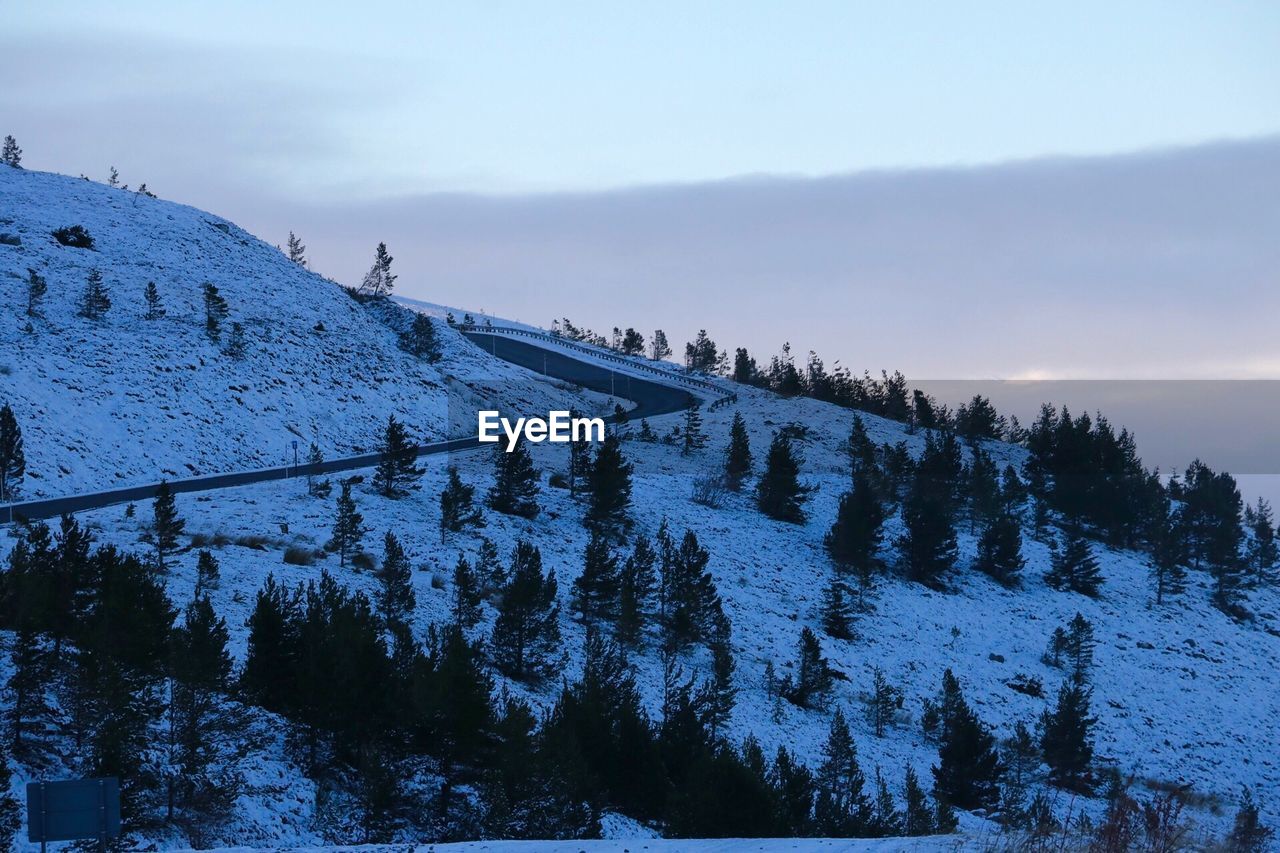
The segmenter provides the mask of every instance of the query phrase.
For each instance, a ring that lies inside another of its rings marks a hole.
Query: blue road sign
[[[40,842],[94,839],[102,841],[120,836],[120,803],[119,784],[117,778],[104,778],[45,782],[33,782],[26,784],[27,804],[28,838],[30,842]]]

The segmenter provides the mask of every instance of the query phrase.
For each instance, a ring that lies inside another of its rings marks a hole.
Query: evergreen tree
[[[630,356],[638,356],[643,355],[645,348],[644,336],[633,328],[628,327],[622,338],[620,347],[622,354]]]
[[[7,403],[0,407],[0,501],[6,502],[14,500],[17,494],[19,485],[25,474],[25,458],[22,433],[11,406]]]
[[[998,804],[1001,767],[993,736],[965,701],[958,681],[949,669],[944,673],[942,695],[939,703],[940,721],[939,764],[933,767],[935,796],[949,805],[967,810],[992,809]]]
[[[237,321],[232,323],[223,352],[228,356],[237,360],[242,359],[246,353],[246,342],[243,324]]]
[[[290,261],[304,268],[307,268],[306,252],[306,248],[301,239],[290,230],[287,241],[287,255]]]
[[[1075,679],[1069,679],[1060,688],[1055,709],[1043,713],[1041,721],[1041,749],[1045,763],[1050,767],[1050,778],[1054,783],[1072,790],[1087,792],[1090,786],[1090,767],[1093,755],[1093,741],[1092,730],[1096,720],[1090,716],[1091,692],[1084,683]]]
[[[199,598],[207,594],[209,590],[215,589],[219,586],[220,578],[220,567],[218,562],[210,551],[202,549],[198,554],[197,561],[195,598]]]
[[[903,835],[910,837],[932,835],[936,830],[932,812],[929,806],[925,792],[921,787],[916,773],[909,764],[906,769],[904,788],[905,805],[903,821]]]
[[[619,578],[618,560],[612,551],[608,538],[598,530],[593,530],[585,552],[583,571],[573,583],[572,598],[574,609],[581,613],[585,621],[592,623],[599,620],[613,620],[618,612]]]
[[[209,339],[215,342],[220,341],[222,323],[226,320],[229,314],[229,308],[225,298],[221,296],[217,287],[210,282],[204,282],[202,286],[203,303],[205,314],[205,329]]]
[[[103,318],[111,306],[111,301],[105,286],[102,274],[99,269],[93,268],[88,274],[86,281],[86,287],[82,295],[80,303],[79,316],[95,321]]]
[[[652,360],[657,361],[663,360],[672,354],[667,338],[663,330],[657,329],[653,335],[651,345],[651,356]]]
[[[713,742],[717,740],[730,718],[736,699],[737,692],[733,679],[736,666],[732,652],[730,622],[722,611],[717,611],[713,619],[713,625],[708,643],[712,656],[712,676],[701,687],[696,698],[704,724]]]
[[[397,276],[391,273],[391,265],[393,260],[388,251],[385,242],[380,242],[375,251],[375,259],[369,271],[365,276],[359,289],[359,293],[378,298],[387,297],[391,294]]]
[[[401,335],[400,345],[403,350],[418,358],[424,358],[431,363],[437,362],[441,356],[440,346],[432,322],[427,315],[420,313],[415,313],[409,329]]]
[[[0,147],[0,163],[15,168],[21,168],[21,159],[22,151],[15,139],[12,135],[6,135],[4,139],[2,147]]]
[[[892,724],[896,711],[901,705],[903,697],[901,691],[890,684],[882,669],[876,666],[873,670],[873,680],[872,689],[867,698],[867,716],[876,737],[883,737],[886,728]]]
[[[1151,572],[1156,588],[1156,604],[1162,605],[1166,596],[1179,595],[1185,591],[1187,551],[1183,527],[1179,511],[1172,509],[1167,496],[1161,508],[1156,512],[1149,535]]]
[[[415,487],[424,470],[415,465],[417,450],[410,441],[408,430],[392,414],[388,419],[379,449],[380,458],[373,477],[373,487],[385,498],[396,499],[407,495],[410,489]]]
[[[696,398],[691,397],[685,409],[684,420],[682,432],[682,455],[688,455],[705,447],[707,439],[702,427],[702,419],[699,411],[700,405]]]
[[[873,806],[865,791],[865,777],[858,763],[857,749],[842,711],[837,709],[832,718],[827,739],[822,749],[822,761],[815,776],[814,820],[820,837],[856,837],[868,835],[873,825]]]
[[[979,526],[988,524],[999,512],[1003,503],[998,470],[992,457],[980,448],[974,450],[972,462],[967,470],[967,479],[970,533],[975,532]]]
[[[766,460],[766,466],[757,488],[757,505],[762,512],[774,519],[800,524],[806,520],[802,504],[807,498],[809,489],[801,486],[798,479],[800,460],[793,450],[790,439],[785,432],[775,432]]]
[[[307,484],[308,494],[312,497],[327,498],[331,491],[332,485],[328,479],[319,479],[316,469],[325,462],[322,450],[316,443],[312,442],[309,447],[306,459],[306,464],[309,468],[307,475]]]
[[[1277,541],[1277,534],[1274,517],[1269,502],[1260,497],[1255,506],[1245,508],[1245,523],[1250,535],[1247,547],[1247,563],[1251,574],[1249,585],[1255,586],[1274,581],[1277,564],[1280,560],[1280,545]]]
[[[794,678],[788,675],[783,684],[782,690],[788,700],[797,706],[807,708],[813,707],[825,699],[831,688],[834,680],[834,673],[827,658],[823,655],[820,642],[816,634],[809,627],[804,627],[801,631],[798,647],[798,656]]]
[[[467,527],[484,527],[485,523],[482,512],[473,502],[475,487],[462,482],[456,466],[450,465],[448,471],[448,481],[440,497],[441,518],[440,522],[441,542],[445,540],[446,534],[450,532],[460,532]]]
[[[506,585],[502,591],[490,644],[495,665],[507,676],[521,680],[531,680],[549,675],[555,671],[560,640],[557,586],[554,570],[543,576],[540,550],[527,542],[519,541],[514,551]]]
[[[379,611],[385,623],[390,626],[407,624],[416,605],[416,598],[412,584],[412,571],[408,557],[398,539],[392,532],[388,531],[384,538],[384,558],[378,572],[380,587],[378,598]]]
[[[779,746],[770,774],[769,780],[778,800],[779,825],[786,834],[792,837],[804,837],[816,830],[813,824],[813,809],[815,790],[813,774],[805,765],[796,760],[784,746]]]
[[[657,555],[648,539],[641,536],[636,539],[632,552],[623,564],[619,577],[618,616],[615,626],[617,639],[625,646],[634,646],[639,643],[647,613],[648,602],[652,595],[656,578],[654,567]]]
[[[1021,530],[1016,518],[1003,510],[990,521],[979,539],[975,567],[1007,588],[1017,588],[1021,582],[1021,573],[1026,561],[1021,554]]]
[[[474,565],[474,569],[483,589],[491,593],[499,590],[507,583],[507,570],[503,564],[495,544],[489,538],[482,538]]]
[[[17,836],[23,824],[23,810],[18,801],[11,792],[12,780],[12,771],[6,749],[0,743],[0,849],[12,850]]]
[[[567,478],[571,496],[577,498],[580,482],[589,479],[592,465],[592,444],[584,438],[573,435],[569,443],[569,462]],[[570,409],[570,421],[581,416],[579,411]]]
[[[669,537],[664,527],[658,533],[660,573],[659,585],[660,601],[660,618],[664,636],[664,649],[670,652],[681,650],[708,637],[720,603],[713,579],[708,567],[710,556],[692,531],[686,531],[678,547]]]
[[[745,479],[750,476],[752,468],[752,457],[746,425],[740,413],[735,412],[731,426],[729,444],[726,452],[725,471],[725,480],[727,487],[734,491],[739,491]]]
[[[481,619],[481,598],[480,583],[475,571],[460,552],[453,574],[453,598],[452,609],[454,622],[465,630],[474,627]]]
[[[1063,636],[1062,653],[1068,666],[1071,679],[1075,682],[1084,683],[1088,681],[1088,673],[1093,661],[1093,653],[1096,645],[1092,624],[1078,611],[1068,624]]]
[[[894,540],[909,578],[936,590],[943,586],[945,576],[954,565],[958,549],[949,501],[936,480],[917,475],[903,509],[904,534]]]
[[[158,486],[153,505],[153,523],[152,532],[159,567],[164,571],[166,555],[174,551],[185,528],[185,521],[178,514],[174,495],[166,480],[162,480]]]
[[[1055,589],[1075,592],[1092,597],[1096,597],[1102,582],[1100,566],[1087,541],[1077,530],[1068,529],[1063,546],[1052,555],[1051,569],[1045,576],[1046,583]]]
[[[165,316],[166,312],[161,299],[158,289],[153,281],[148,281],[144,293],[144,298],[147,306],[144,318],[149,321],[155,321]]]
[[[837,577],[833,577],[829,582],[824,593],[821,615],[821,624],[824,633],[836,639],[851,640],[855,636],[852,625],[853,620],[852,607],[848,600],[843,582]]]
[[[341,493],[337,500],[337,515],[333,529],[332,542],[340,556],[340,565],[345,566],[347,557],[359,552],[361,543],[366,532],[363,515],[358,512],[356,504],[351,494],[351,482],[343,481],[341,487]]]
[[[736,383],[752,385],[759,383],[759,370],[755,360],[749,354],[745,348],[737,348],[735,352],[734,364],[731,377]]]
[[[249,630],[245,662],[239,681],[241,689],[246,696],[261,707],[278,712],[284,711],[295,699],[295,676],[299,652],[300,606],[298,591],[288,589],[279,583],[269,574],[262,588],[257,592],[254,609],[245,624]]]
[[[227,650],[228,630],[225,621],[217,617],[207,597],[197,596],[186,609],[183,624],[174,628],[170,669],[170,754],[176,771],[169,779],[168,803],[170,820],[175,810],[222,813],[230,808],[231,797],[214,768],[222,746],[232,733],[234,720],[223,704],[231,673],[231,659]]]
[[[901,836],[905,825],[904,814],[897,809],[894,799],[878,768],[875,774],[875,794],[872,819],[872,835],[880,837],[896,837]]]
[[[1258,807],[1251,788],[1242,785],[1241,802],[1234,818],[1232,828],[1227,837],[1227,847],[1233,853],[1264,853],[1271,841],[1275,836],[1275,831],[1260,820]]]
[[[589,469],[588,476],[589,503],[586,515],[587,522],[592,525],[615,528],[626,523],[626,515],[630,506],[632,485],[631,478],[633,466],[623,455],[620,441],[616,434],[610,434],[601,444]]]
[[[27,316],[33,318],[42,316],[41,305],[47,292],[47,280],[32,268],[28,268],[27,295]]]
[[[881,566],[878,554],[883,538],[884,510],[874,488],[866,475],[855,475],[852,489],[841,496],[834,522],[824,538],[824,544],[833,561],[843,571],[855,573],[859,581],[860,597],[869,589],[875,572]]]
[[[501,447],[495,448],[495,483],[487,497],[488,506],[498,512],[533,519],[539,512],[537,500],[539,472],[533,465],[531,454],[523,441],[518,441],[509,452]]]

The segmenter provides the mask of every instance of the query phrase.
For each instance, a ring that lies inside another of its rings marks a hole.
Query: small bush
[[[569,488],[567,476],[560,472],[554,472],[550,474],[548,482],[550,487],[565,489]]]
[[[438,572],[432,572],[431,585],[433,589],[442,590],[446,588],[446,582],[444,576]]]
[[[268,537],[260,535],[241,535],[234,540],[237,546],[244,547],[256,550],[266,550],[269,545],[272,544],[272,540]]]
[[[283,562],[293,565],[304,566],[309,566],[313,564],[318,556],[323,556],[323,552],[317,552],[316,550],[299,546],[290,546],[285,551],[283,555]]]
[[[356,569],[364,571],[373,571],[376,567],[376,560],[374,556],[367,552],[360,552],[351,557],[351,563]]]
[[[230,538],[225,534],[220,532],[212,534],[199,532],[191,535],[191,546],[194,548],[202,548],[213,547],[220,548],[224,547],[230,543]]]
[[[723,478],[718,476],[694,479],[691,500],[695,503],[712,508],[719,508],[722,504],[727,492],[726,485]]]
[[[72,225],[55,230],[51,234],[59,244],[69,247],[87,249],[94,249],[94,239],[82,225]]]

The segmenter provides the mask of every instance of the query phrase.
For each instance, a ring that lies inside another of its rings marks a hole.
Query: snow
[[[398,845],[371,845],[317,848],[293,848],[292,853],[384,853],[406,853],[409,849],[419,853],[785,853],[887,853],[901,851],[924,853],[928,851],[956,851],[978,848],[955,836],[940,836],[920,838],[851,839],[632,839],[585,841],[483,841],[426,845],[415,848]],[[260,848],[236,847],[217,850],[208,853],[252,853]]]
[[[739,693],[729,732],[735,740],[754,733],[770,755],[781,744],[815,764],[833,708],[847,710],[867,775],[879,768],[896,794],[908,763],[927,785],[936,753],[919,732],[920,701],[937,693],[944,668],[952,667],[981,717],[1003,737],[1021,720],[1031,725],[1052,701],[1064,675],[1039,660],[1051,633],[1079,611],[1093,623],[1097,644],[1093,674],[1098,758],[1137,778],[1137,789],[1190,782],[1198,796],[1188,813],[1206,831],[1220,831],[1243,784],[1255,786],[1270,822],[1280,819],[1280,601],[1274,591],[1253,592],[1254,623],[1234,623],[1208,603],[1207,578],[1193,574],[1187,595],[1156,608],[1142,555],[1096,547],[1106,580],[1099,600],[1051,590],[1040,580],[1049,563],[1048,547],[1025,536],[1024,589],[1008,592],[968,567],[976,542],[963,526],[953,592],[939,593],[895,579],[879,583],[850,643],[822,637],[824,652],[849,681],[838,682],[827,713],[773,705],[763,689],[766,662],[787,673],[801,625],[813,626],[830,568],[821,542],[848,477],[841,450],[853,413],[808,399],[784,400],[755,389],[737,388],[737,403],[702,413],[710,447],[687,458],[669,444],[625,443],[635,467],[634,530],[651,536],[665,518],[676,535],[691,528],[712,555],[711,566],[733,627]],[[429,436],[446,429],[446,384],[458,383],[528,411],[573,405],[590,412],[612,405],[492,359],[440,322],[445,357],[436,366],[418,362],[397,349],[395,331],[335,285],[288,262],[279,252],[207,213],[63,177],[0,169],[0,232],[18,233],[22,247],[0,245],[0,305],[24,304],[26,267],[37,267],[50,279],[44,319],[27,335],[20,311],[0,313],[0,400],[12,401],[26,434],[29,496],[64,494],[175,476],[279,463],[291,437],[320,441],[329,457],[368,450],[387,414],[395,413]],[[449,592],[432,580],[448,578],[459,551],[473,557],[485,535],[507,556],[518,538],[533,540],[559,578],[568,673],[579,665],[584,631],[566,606],[587,540],[580,503],[543,483],[541,514],[532,521],[487,513],[488,527],[440,542],[438,496],[451,462],[481,495],[492,481],[488,450],[427,459],[420,489],[398,502],[380,498],[365,484],[354,489],[376,555],[383,531],[396,531],[415,565],[416,631],[447,617]],[[373,576],[338,567],[336,556],[298,567],[281,561],[288,545],[320,546],[329,538],[334,501],[309,498],[303,481],[291,480],[177,497],[188,531],[214,541],[223,581],[212,598],[232,631],[233,654],[242,659],[252,598],[269,572],[292,585],[329,571],[354,588],[373,590]],[[748,493],[733,495],[717,510],[690,501],[691,482],[717,469],[734,412],[744,415],[758,466],[774,430],[788,423],[805,425],[803,477],[815,488],[805,526],[776,523],[758,514]],[[217,843],[299,847],[324,843],[309,821],[315,790],[270,736],[248,749],[243,762],[251,785]],[[433,846],[438,851],[648,850],[729,853],[752,850],[954,850],[964,839],[857,841],[638,841],[634,836],[651,830],[616,816],[605,827],[632,840],[559,844],[499,842]],[[204,336],[199,284],[214,280],[250,333],[250,355],[238,362],[221,354]],[[874,736],[861,711],[876,666],[906,695],[903,716],[881,739]],[[82,514],[100,541],[139,549],[143,522],[114,507]],[[85,272],[101,266],[116,305],[100,327],[73,315]],[[653,647],[634,658],[637,679],[651,712],[658,713],[662,668]],[[176,559],[167,585],[179,606],[192,596],[196,554],[192,548]],[[99,242],[94,253],[60,247],[47,232],[72,221],[84,224]],[[896,423],[863,416],[873,441],[904,441],[918,454],[925,440]],[[141,319],[141,290],[147,279],[160,285],[170,316],[154,325]],[[544,445],[532,447],[543,472],[566,468],[567,449]],[[546,709],[559,685],[514,685],[510,689]],[[1017,674],[1042,680],[1045,698],[1032,698],[1007,686]],[[1059,795],[1057,809],[1096,814],[1102,805]],[[988,444],[1000,467],[1021,462],[1022,449]],[[690,671],[705,672],[709,658],[696,650],[681,662]],[[659,436],[681,422],[678,413],[651,420]],[[476,635],[488,634],[494,614],[489,607]],[[887,524],[886,542],[902,529],[895,518]],[[162,837],[157,846],[177,849],[182,840]],[[0,535],[0,559],[13,545]]]

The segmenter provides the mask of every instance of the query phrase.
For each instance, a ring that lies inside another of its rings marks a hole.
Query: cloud
[[[249,226],[276,236],[292,227],[308,240],[318,267],[347,281],[359,279],[378,240],[392,247],[405,295],[479,308],[543,324],[562,314],[603,331],[615,325],[664,329],[679,342],[705,327],[723,347],[745,346],[766,359],[786,341],[853,368],[900,369],[916,377],[1253,377],[1280,358],[1272,321],[1280,312],[1280,137],[1104,158],[1053,159],[977,168],[866,173],[815,179],[769,177],[591,193],[524,196],[426,195],[320,207],[272,204],[248,212]]]

